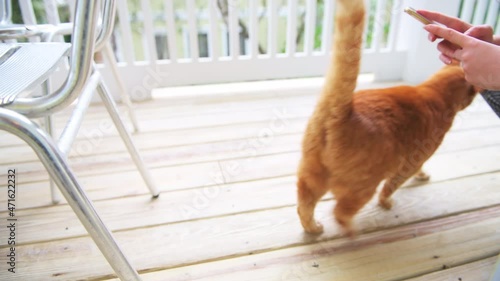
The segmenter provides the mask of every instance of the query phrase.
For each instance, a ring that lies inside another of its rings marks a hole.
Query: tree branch
[[[223,20],[225,24],[229,31],[229,26],[228,17],[229,13],[228,0],[217,0],[217,5],[220,11],[223,18]],[[249,34],[248,29],[245,23],[240,19],[238,19],[238,24],[241,29],[241,33],[242,35],[245,39],[249,39]],[[259,53],[264,55],[265,51],[266,50],[262,47],[260,43],[258,45]]]

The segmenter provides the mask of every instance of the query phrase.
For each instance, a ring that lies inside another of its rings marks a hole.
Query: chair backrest
[[[96,42],[96,52],[103,48],[104,44],[108,41],[112,34],[114,27],[115,20],[116,16],[116,0],[104,0],[102,12],[102,20],[101,29]]]
[[[97,32],[97,24],[101,1],[99,0],[92,1],[84,0],[77,0],[75,7],[74,25],[72,35],[72,44],[70,52],[70,67],[68,76],[63,85],[56,91],[48,95],[36,98],[17,98],[13,103],[8,105],[7,107],[29,117],[41,117],[58,111],[68,106],[77,98],[84,87],[91,72]],[[114,0],[105,0],[106,5],[114,4]]]
[[[11,0],[0,0],[0,25],[10,24],[11,23],[12,9]]]

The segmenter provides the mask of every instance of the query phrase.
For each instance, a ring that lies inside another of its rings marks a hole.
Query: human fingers
[[[453,59],[443,54],[440,54],[439,59],[444,63],[448,65],[452,63]]]
[[[425,10],[417,10],[418,13],[427,18],[434,21],[442,24],[457,31],[462,33],[466,31],[472,27],[472,25],[457,18],[448,16],[447,15],[436,12],[429,11]]]
[[[441,53],[449,58],[461,59],[458,57],[456,57],[457,50],[458,50],[461,48],[446,40],[444,40],[438,44],[437,47],[437,48]]]
[[[468,43],[471,38],[471,37],[465,35],[450,28],[442,27],[444,26],[440,26],[433,24],[429,24],[431,25],[425,25],[424,28],[427,31],[433,34],[461,47],[462,47]]]
[[[493,42],[494,31],[492,27],[488,25],[478,25],[472,27],[465,32],[463,33],[466,35],[491,43]]]
[[[431,33],[428,33],[428,40],[431,42],[433,42],[438,39],[437,36]]]

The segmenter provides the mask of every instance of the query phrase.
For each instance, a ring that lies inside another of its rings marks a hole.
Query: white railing
[[[335,0],[227,0],[227,17],[215,0],[117,0],[117,23],[112,40],[120,72],[133,98],[138,99],[148,98],[152,89],[159,87],[213,83],[316,76],[323,75],[329,61],[335,5]],[[410,35],[410,31],[421,27],[401,11],[406,5],[439,10],[454,15],[476,24],[486,23],[500,28],[498,19],[499,5],[498,0],[449,0],[445,1],[413,0],[365,0],[369,11],[366,26],[365,49],[363,55],[362,72],[373,72],[377,80],[412,80],[412,70],[408,70],[408,65],[426,67],[414,58],[422,50],[411,36],[424,37],[416,32]],[[43,0],[47,22],[56,24],[60,22],[61,1]],[[33,9],[32,2],[42,2],[33,0],[18,0],[25,23],[36,24],[37,9]],[[113,81],[107,72],[106,64],[102,66],[104,76]],[[69,11],[75,0],[69,0]]]
[[[125,1],[118,3],[119,22],[115,39],[118,38],[116,46],[123,46],[117,53],[124,75],[128,77],[144,77],[133,73],[141,73],[153,79],[151,72],[165,74],[165,79],[157,81],[157,86],[168,86],[284,78],[315,76],[323,74],[329,61],[335,0],[291,0],[285,1],[267,0],[264,7],[261,1],[254,0],[240,1],[228,0],[227,19],[223,16],[216,0],[196,1],[186,0],[183,6],[178,2],[164,1],[164,5],[159,5],[160,11],[154,10],[148,1],[142,1],[141,10],[135,14],[135,19],[130,19],[130,8]],[[366,72],[373,72],[379,80],[400,79],[404,60],[404,50],[397,50],[398,33],[397,28],[401,15],[393,5],[393,1],[379,0],[368,3],[371,8],[367,23],[367,37],[362,70]],[[389,62],[393,67],[379,72],[379,66]],[[137,94],[145,89],[140,82],[138,88],[131,88]],[[158,44],[158,38],[163,34],[166,44]],[[133,32],[133,25],[138,28],[142,38]],[[156,26],[156,36],[149,28]],[[297,40],[298,34],[302,34],[302,40]],[[200,7],[195,5],[204,2]]]
[[[462,7],[460,13],[460,18],[475,25],[482,24],[487,24],[494,27],[496,31],[500,31],[499,10],[499,0],[484,1],[464,0],[462,3]]]

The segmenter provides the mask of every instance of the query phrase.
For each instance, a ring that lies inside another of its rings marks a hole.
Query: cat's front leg
[[[426,173],[421,169],[414,175],[414,179],[418,181],[423,181],[421,182],[429,181],[430,177],[430,175]]]
[[[384,186],[379,196],[379,206],[387,210],[391,209],[393,205],[393,201],[391,197],[394,192],[406,181],[413,175],[415,175],[415,179],[419,175],[424,181],[426,176],[428,180],[428,175],[422,172],[420,168],[412,171],[406,171],[404,172],[400,171],[392,176],[386,179]]]

